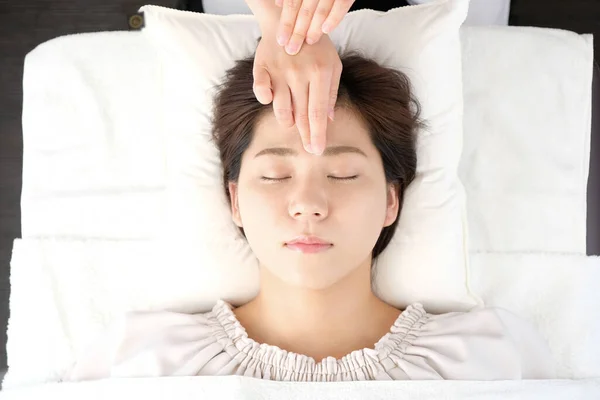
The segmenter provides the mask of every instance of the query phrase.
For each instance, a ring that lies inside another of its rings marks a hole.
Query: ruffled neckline
[[[402,358],[405,348],[410,345],[416,338],[421,327],[430,316],[425,310],[421,303],[412,303],[402,311],[391,327],[389,331],[375,343],[374,348],[366,348],[355,350],[339,359],[330,356],[318,362],[312,357],[306,355],[286,351],[276,346],[257,342],[250,338],[233,311],[234,306],[220,299],[211,310],[213,335],[231,357],[245,362],[253,361],[286,371],[314,374],[335,374],[352,372],[366,366],[383,368],[381,362],[392,355],[394,359]]]

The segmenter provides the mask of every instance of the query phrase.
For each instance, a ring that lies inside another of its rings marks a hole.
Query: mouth
[[[291,250],[301,252],[307,254],[313,254],[323,252],[328,250],[334,245],[317,237],[303,236],[286,243],[285,247]]]
[[[296,243],[291,244],[285,244],[288,249],[300,252],[307,254],[311,254],[323,252],[331,248],[334,245],[328,244],[316,244]]]

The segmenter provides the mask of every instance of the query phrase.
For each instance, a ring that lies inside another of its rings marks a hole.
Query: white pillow
[[[147,34],[133,31],[116,31],[63,36],[40,44],[25,58],[23,85],[23,185],[21,197],[22,237],[59,237],[121,239],[154,239],[163,230],[167,181],[165,137],[172,132],[163,128],[161,62]],[[463,49],[464,141],[459,176],[466,189],[470,251],[531,251],[586,253],[586,202],[590,152],[591,88],[593,57],[593,41],[591,36],[549,29],[517,27],[462,27],[461,32]],[[558,96],[544,96],[549,89]]]
[[[138,239],[154,238],[162,225],[166,172],[160,110],[160,62],[142,32],[126,31],[76,34],[59,37],[40,44],[25,56],[23,79],[23,182],[21,196],[21,237],[45,236]]]
[[[382,299],[397,307],[405,307],[412,302],[421,301],[427,309],[434,312],[471,309],[482,301],[470,291],[468,279],[468,242],[465,191],[456,174],[463,144],[462,111],[461,47],[459,29],[467,14],[469,0],[442,0],[422,5],[399,8],[386,13],[364,10],[349,13],[331,37],[341,52],[355,50],[387,66],[402,69],[410,78],[422,107],[422,117],[428,122],[428,130],[419,132],[417,177],[406,191],[404,207],[394,238],[376,262],[375,290]],[[145,26],[143,31],[157,44],[159,56],[162,60],[164,125],[168,132],[166,138],[168,178],[165,239],[171,240],[170,254],[176,254],[175,262],[186,263],[192,268],[204,268],[208,275],[221,278],[223,287],[234,281],[247,283],[248,293],[234,300],[241,302],[249,301],[258,291],[257,261],[233,223],[221,183],[221,169],[217,149],[210,140],[212,102],[215,87],[222,82],[225,71],[234,65],[235,60],[250,56],[254,53],[260,32],[253,16],[244,15],[222,16],[200,14],[154,6],[144,6]],[[210,252],[197,252],[196,243],[210,244]],[[219,287],[211,287],[211,292],[218,296]]]

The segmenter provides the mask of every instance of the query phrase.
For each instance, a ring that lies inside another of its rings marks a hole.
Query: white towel
[[[519,27],[462,27],[465,114],[463,154],[459,168],[459,175],[466,188],[471,251],[540,251],[586,253],[586,212],[591,130],[591,104],[593,65],[593,36],[551,29]]]
[[[591,400],[600,398],[600,379],[572,380],[477,381],[385,381],[323,382],[302,383],[296,382],[278,382],[238,376],[218,377],[189,377],[128,378],[42,385],[8,390],[0,393],[0,400],[43,400],[50,399],[71,400],[138,399],[151,400],[168,399],[189,400],[208,399],[231,400],[284,400],[308,399],[331,400],[429,400],[452,399],[492,400]]]

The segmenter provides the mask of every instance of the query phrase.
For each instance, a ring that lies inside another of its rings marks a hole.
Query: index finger
[[[279,26],[277,32],[277,41],[279,45],[284,46],[287,44],[292,35],[293,30],[295,26],[297,16],[300,8],[302,4],[302,0],[283,0],[283,7],[280,18]]]
[[[337,27],[347,13],[354,2],[354,0],[335,0],[334,4],[329,15],[326,19],[322,26],[322,31],[327,34]]]
[[[313,153],[319,155],[323,153],[326,145],[326,131],[329,112],[330,96],[330,89],[332,76],[331,71],[319,71],[317,75],[309,82],[309,102],[308,106],[309,112],[310,136],[311,146]]]

